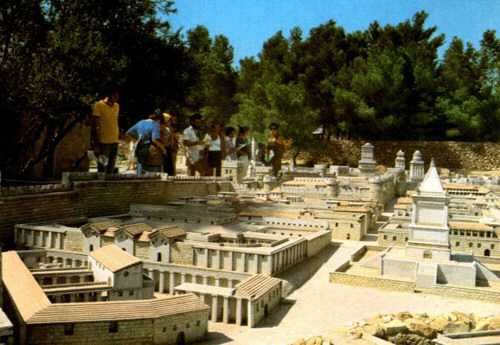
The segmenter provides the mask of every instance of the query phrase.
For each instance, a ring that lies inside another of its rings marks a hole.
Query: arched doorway
[[[267,317],[268,315],[268,306],[269,305],[265,304],[264,311],[264,316]]]
[[[185,345],[185,333],[183,332],[179,332],[177,338],[177,345]]]
[[[485,249],[484,254],[484,256],[490,256],[490,249]]]

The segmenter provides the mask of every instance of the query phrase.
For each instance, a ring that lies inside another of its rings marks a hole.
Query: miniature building
[[[409,226],[409,239],[407,247],[407,257],[425,258],[438,258],[444,260],[449,260],[451,251],[449,245],[448,208],[449,200],[443,188],[433,159],[430,168],[423,181],[420,185],[416,194],[412,196],[413,204],[412,222]]]
[[[199,284],[185,283],[175,287],[176,293],[193,293],[200,297],[211,309],[211,322],[235,323],[238,325],[247,325],[250,327],[254,327],[265,317],[269,314],[271,310],[278,306],[282,295],[282,281],[279,279],[259,274],[251,277],[237,284],[234,288],[216,287],[207,287]]]
[[[359,168],[361,172],[366,173],[372,172],[376,171],[376,162],[374,159],[374,146],[369,143],[367,143],[362,146],[362,154],[361,159],[359,162]]]
[[[416,150],[414,154],[411,162],[410,163],[410,180],[415,181],[421,181],[424,177],[424,162],[421,155],[420,151]]]
[[[400,151],[397,152],[397,156],[395,162],[395,168],[403,168],[401,169],[405,170],[405,156],[404,152],[400,150]]]
[[[143,280],[143,271],[142,262],[137,258],[116,246],[111,244],[103,247],[94,251],[89,254],[89,267],[93,270],[96,280],[107,282],[113,289],[109,292],[108,299],[111,300],[137,299],[148,299],[153,298],[154,287],[150,284],[144,285]]]
[[[51,303],[17,253],[12,251],[4,253],[2,268],[7,295],[8,310],[17,330],[15,341],[20,344],[85,344],[96,343],[103,344],[130,343],[170,344],[186,343],[203,340],[207,335],[208,313],[208,306],[193,294],[189,294],[157,299],[116,301],[112,302]]]

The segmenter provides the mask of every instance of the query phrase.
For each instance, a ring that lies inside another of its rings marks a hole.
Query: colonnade
[[[23,228],[21,227],[17,228],[16,226],[15,233],[15,242],[19,244],[23,244],[27,246],[34,247],[38,247],[59,249],[63,249],[63,232],[58,232],[53,229]]]
[[[234,279],[217,276],[213,276],[205,274],[190,273],[166,271],[163,271],[155,269],[146,269],[149,277],[156,281],[155,292],[174,294],[176,286],[186,283],[191,283],[203,285],[208,285],[233,288],[242,280],[238,279]]]
[[[271,270],[270,274],[272,275],[276,274],[280,272],[286,268],[294,264],[307,256],[307,241],[303,241],[298,244],[285,249],[271,255]]]

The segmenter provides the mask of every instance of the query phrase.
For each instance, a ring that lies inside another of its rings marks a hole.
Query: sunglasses
[[[277,130],[277,128],[275,127],[271,128],[269,129],[271,130]]]

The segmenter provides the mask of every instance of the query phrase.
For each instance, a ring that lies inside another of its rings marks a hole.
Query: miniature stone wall
[[[415,288],[415,284],[412,282],[389,279],[373,277],[353,275],[345,273],[339,272],[330,272],[330,283],[343,284],[348,285],[377,288],[384,290],[396,291],[405,292],[414,292]]]
[[[14,224],[28,223],[74,217],[94,217],[128,212],[131,203],[155,204],[164,204],[178,199],[183,196],[203,196],[215,194],[221,191],[231,191],[232,187],[228,181],[215,181],[204,179],[187,179],[163,180],[161,176],[112,175],[108,176],[95,173],[74,173],[66,175],[64,184],[23,187],[6,187],[0,188],[0,217],[2,221],[0,225],[0,241],[4,247],[8,247],[13,243],[14,235]]]

